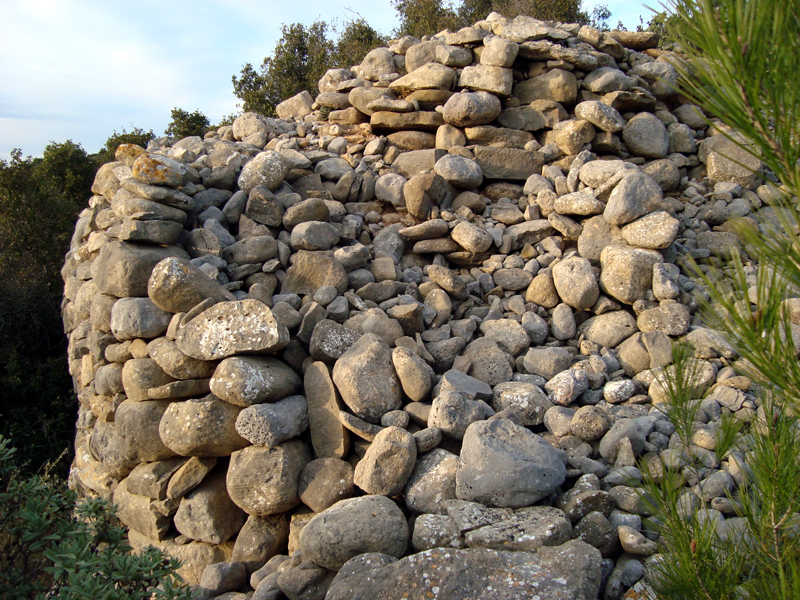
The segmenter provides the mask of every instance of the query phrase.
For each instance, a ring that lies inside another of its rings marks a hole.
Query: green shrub
[[[26,450],[27,468],[34,471],[47,461],[55,459],[61,449],[72,445],[77,404],[65,358],[67,346],[63,333],[60,312],[62,284],[60,272],[77,216],[90,196],[96,164],[79,145],[69,141],[60,144],[50,143],[41,158],[23,157],[20,151],[13,152],[11,161],[0,161],[0,238],[2,245],[0,256],[0,387],[5,401],[0,404],[0,434],[13,438]]]
[[[191,598],[190,591],[175,573],[180,564],[151,546],[138,555],[131,554],[125,530],[116,518],[109,503],[101,499],[76,499],[76,495],[52,475],[23,477],[14,462],[16,451],[11,447],[8,439],[0,436],[0,598],[49,598],[77,600],[134,600],[156,598],[183,600]]]
[[[182,109],[176,107],[171,110],[171,121],[165,131],[166,134],[172,136],[177,139],[181,139],[192,136],[198,136],[202,137],[210,127],[210,121],[203,113],[197,110],[191,113]]]

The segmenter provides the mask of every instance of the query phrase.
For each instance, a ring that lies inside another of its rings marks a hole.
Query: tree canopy
[[[388,38],[373,28],[361,16],[347,21],[338,36],[334,38],[330,33],[337,33],[337,28],[320,19],[308,26],[298,23],[282,25],[280,38],[271,54],[265,57],[258,68],[247,62],[238,75],[232,76],[234,95],[241,100],[240,109],[275,117],[275,108],[280,102],[305,90],[315,97],[318,92],[317,82],[329,68],[349,68],[360,63],[369,50],[388,44]],[[485,18],[493,10],[512,18],[524,14],[538,19],[589,24],[604,28],[610,13],[606,5],[597,5],[589,12],[580,0],[463,0],[458,4],[437,0],[391,0],[398,17],[398,24],[391,34],[395,36],[411,35],[420,38],[447,29],[456,30]]]
[[[192,136],[203,136],[210,127],[210,121],[203,113],[197,110],[191,113],[180,108],[174,107],[171,112],[171,121],[165,131],[165,133],[179,139]]]

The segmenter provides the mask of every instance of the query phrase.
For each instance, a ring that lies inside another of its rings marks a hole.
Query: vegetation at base
[[[187,111],[176,107],[171,110],[171,120],[164,133],[177,139],[181,139],[192,136],[198,136],[202,137],[210,129],[210,121],[203,113],[198,110],[190,113]]]
[[[772,179],[777,180],[772,208],[781,226],[766,233],[743,220],[735,227],[747,254],[735,252],[720,269],[697,267],[696,272],[708,295],[702,311],[707,324],[721,332],[741,357],[732,366],[753,381],[758,390],[756,419],[748,426],[727,418],[717,425],[716,455],[719,460],[746,459],[745,482],[732,499],[744,520],[743,530],[722,539],[712,521],[686,515],[678,502],[686,476],[698,473],[700,466],[688,452],[683,470],[669,470],[664,464],[645,471],[645,488],[661,539],[662,559],[653,567],[652,583],[659,600],[800,599],[800,478],[796,475],[800,457],[800,365],[792,334],[791,315],[785,299],[800,295],[800,217],[796,205],[800,192],[800,75],[795,64],[800,48],[800,0],[674,0],[665,21],[672,37],[678,41],[687,55],[677,65],[681,89],[694,102],[732,128],[725,134],[742,149],[760,157]],[[676,378],[668,387],[671,399],[668,413],[686,449],[691,447],[691,413],[698,401]],[[750,256],[758,262],[754,291],[745,271]],[[679,372],[687,373],[687,352],[676,354]]]
[[[18,598],[78,600],[142,600],[156,598],[167,600],[188,600],[192,596],[175,571],[180,564],[152,546],[137,555],[131,554],[126,538],[126,530],[116,518],[110,503],[99,498],[78,500],[62,481],[48,473],[43,476],[25,476],[15,463],[16,452],[7,438],[0,436],[0,598]]]

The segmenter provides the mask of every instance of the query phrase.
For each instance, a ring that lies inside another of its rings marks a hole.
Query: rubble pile
[[[64,322],[80,409],[71,485],[83,493],[113,498],[135,550],[151,544],[184,561],[180,572],[206,598],[299,599],[523,597],[618,600],[642,578],[646,561],[658,551],[634,482],[642,478],[636,463],[681,465],[688,453],[703,460],[702,470],[687,472],[686,507],[704,512],[724,532],[740,526],[731,496],[747,475],[744,456],[714,454],[714,422],[727,413],[750,423],[759,410],[748,379],[734,373],[734,350],[695,315],[700,287],[691,279],[686,258],[715,265],[741,243],[726,225],[733,216],[769,224],[771,188],[759,185],[759,165],[676,92],[675,54],[658,49],[655,34],[610,31],[493,14],[474,26],[421,41],[408,36],[369,53],[358,67],[327,71],[315,99],[305,92],[278,105],[278,120],[248,112],[203,138],[154,139],[147,149],[125,144],[97,174],[88,208],[81,213],[64,268]],[[668,400],[663,383],[678,338],[696,347],[698,418],[693,448],[683,448],[659,404]]]

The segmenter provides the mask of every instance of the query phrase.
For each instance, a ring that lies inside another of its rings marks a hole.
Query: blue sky
[[[232,92],[231,78],[247,61],[257,65],[273,50],[283,23],[311,23],[316,19],[345,21],[356,13],[381,32],[388,34],[397,22],[390,0],[350,0],[342,4],[317,0],[263,1],[229,0],[179,2],[172,0],[138,0],[134,2],[31,0],[0,0],[0,159],[8,159],[13,148],[21,148],[25,155],[39,156],[49,141],[73,140],[89,152],[98,151],[112,132],[139,127],[161,134],[169,122],[172,107],[202,111],[213,123],[236,110],[237,99]],[[647,22],[651,13],[642,3],[632,0],[608,0],[612,26],[619,20],[633,30],[642,14]]]

